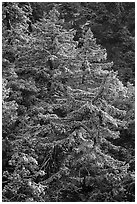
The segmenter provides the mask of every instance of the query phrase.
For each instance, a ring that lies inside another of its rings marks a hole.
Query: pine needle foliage
[[[12,125],[13,131],[7,133],[4,139],[8,140],[11,148],[10,156],[8,158],[8,165],[3,167],[3,176],[4,180],[3,191],[3,201],[13,202],[14,201],[26,202],[30,201],[41,202],[51,201],[56,202],[61,202],[65,201],[69,202],[78,201],[94,202],[125,201],[134,200],[133,190],[134,186],[134,172],[129,171],[129,164],[118,157],[121,152],[121,146],[116,145],[114,141],[120,138],[120,129],[126,129],[130,120],[133,120],[133,106],[129,108],[129,104],[133,104],[134,100],[134,87],[130,84],[126,88],[118,78],[117,73],[110,69],[114,64],[107,61],[107,57],[106,50],[97,44],[92,32],[90,29],[85,33],[84,42],[82,49],[77,47],[78,42],[73,41],[75,30],[65,30],[63,27],[64,22],[60,17],[59,12],[53,7],[48,16],[44,17],[41,21],[34,24],[32,33],[19,32],[18,38],[14,37],[14,47],[18,56],[12,64],[7,58],[7,67],[11,66],[14,67],[12,77],[8,77],[7,87],[10,86],[10,97],[4,83],[3,88],[4,114],[3,125],[7,121],[8,113],[14,120]],[[12,110],[11,104],[14,100],[14,114],[8,111],[8,109]],[[7,45],[6,36],[3,42]],[[7,97],[10,102],[6,103]],[[130,190],[128,184],[128,183],[130,183]]]

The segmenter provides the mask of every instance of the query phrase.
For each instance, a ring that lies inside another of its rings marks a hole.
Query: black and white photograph
[[[1,14],[2,31],[2,79],[1,83],[2,93],[2,202],[102,202],[135,202],[135,1],[105,1],[91,1],[71,2],[63,1],[25,2],[1,1],[2,15]]]

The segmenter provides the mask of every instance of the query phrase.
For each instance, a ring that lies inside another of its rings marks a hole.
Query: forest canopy
[[[134,48],[135,42],[135,3],[123,2],[55,2],[2,2],[2,9],[2,192],[3,202],[135,202],[135,118],[134,113],[135,107],[135,52]]]

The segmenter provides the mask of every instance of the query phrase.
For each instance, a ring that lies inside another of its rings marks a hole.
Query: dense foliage
[[[108,56],[108,60],[114,62],[113,69],[119,73],[119,76],[125,86],[127,82],[134,83],[135,69],[135,50],[134,46],[135,38],[135,3],[133,2],[72,2],[60,2],[56,4],[61,14],[61,17],[65,19],[65,23],[63,26],[67,29],[73,28],[77,31],[75,36],[74,36],[77,41],[79,41],[79,45],[82,45],[83,33],[87,28],[91,28],[92,31],[97,39],[97,42],[107,49]],[[48,13],[51,8],[54,7],[55,3],[50,2],[46,4],[42,2],[34,2],[30,4],[33,10],[32,15],[33,21],[39,21],[43,16],[44,12]]]
[[[54,7],[47,13],[43,14],[41,20],[36,21],[32,18],[34,11],[29,3],[3,3],[3,118],[3,150],[3,201],[12,202],[27,202],[31,201],[38,202],[98,202],[119,202],[134,201],[134,195],[135,183],[134,152],[134,86],[128,82],[126,86],[119,80],[118,73],[113,70],[113,62],[108,62],[106,50],[96,43],[96,41],[90,28],[85,29],[82,38],[82,46],[79,46],[79,38],[76,39],[77,30],[73,28],[64,28],[65,21],[59,13],[60,7]]]

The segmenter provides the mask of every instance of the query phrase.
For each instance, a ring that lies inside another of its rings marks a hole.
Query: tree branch
[[[97,94],[93,99],[92,102],[92,104],[94,104],[96,100],[100,97],[104,90],[104,86],[106,82],[107,78],[109,74],[109,72],[104,78],[104,80],[103,80],[98,93]]]

